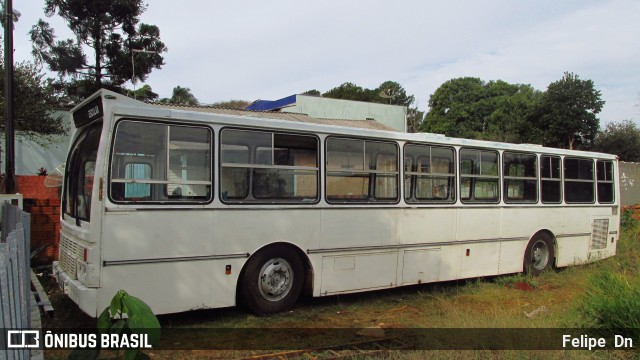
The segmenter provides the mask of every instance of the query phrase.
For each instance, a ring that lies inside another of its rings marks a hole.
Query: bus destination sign
[[[76,128],[79,128],[103,116],[103,106],[101,97],[97,97],[74,113],[73,116],[74,123]]]

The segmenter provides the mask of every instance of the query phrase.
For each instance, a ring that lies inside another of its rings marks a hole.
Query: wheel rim
[[[281,258],[274,258],[266,262],[262,267],[259,274],[258,285],[260,293],[264,299],[271,301],[278,301],[282,299],[290,292],[293,281],[293,271],[291,265],[285,260]]]
[[[546,242],[543,240],[537,240],[534,244],[532,250],[532,261],[533,267],[537,270],[543,270],[546,268],[549,261],[549,249]]]

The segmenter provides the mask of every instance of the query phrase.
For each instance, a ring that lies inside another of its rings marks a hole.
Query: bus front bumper
[[[67,296],[79,306],[79,308],[91,317],[97,317],[97,302],[98,288],[88,288],[77,280],[70,278],[72,277],[63,270],[58,261],[53,261],[53,273],[60,287]]]

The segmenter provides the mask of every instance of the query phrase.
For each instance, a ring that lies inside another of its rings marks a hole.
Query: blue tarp
[[[297,95],[293,95],[277,100],[272,101],[268,100],[258,100],[251,104],[245,108],[246,110],[261,111],[270,111],[277,110],[290,105],[295,104]]]

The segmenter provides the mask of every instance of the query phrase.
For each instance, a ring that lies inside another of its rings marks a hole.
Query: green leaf
[[[124,328],[126,323],[125,320],[121,319],[117,321],[111,326],[110,333],[113,334],[121,334],[123,329]]]
[[[111,326],[111,318],[109,312],[109,307],[108,307],[104,309],[104,310],[99,316],[97,322],[97,329],[98,329],[100,333],[107,333],[109,330]]]
[[[128,294],[123,290],[119,290],[116,294],[112,299],[110,306],[111,315],[112,317],[116,317],[119,313],[124,313],[122,305],[122,301],[124,297],[128,296]]]
[[[76,348],[69,354],[67,359],[72,360],[93,360],[97,359],[100,353],[100,349],[99,348],[95,349],[78,349]]]
[[[160,324],[157,318],[153,313],[150,307],[140,299],[133,296],[127,296],[123,298],[123,303],[128,309],[127,327],[136,333],[145,333],[149,335],[149,342],[156,345],[160,337]]]

